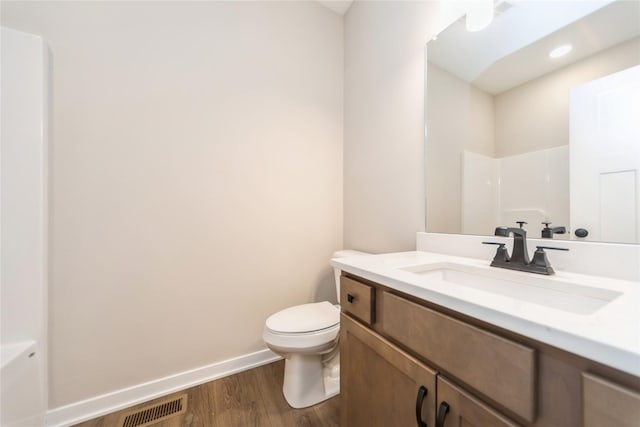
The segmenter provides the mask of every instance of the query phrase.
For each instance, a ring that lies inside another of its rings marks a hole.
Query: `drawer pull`
[[[349,303],[354,303],[352,302],[356,299],[355,298],[352,294],[347,294],[347,299]]]
[[[428,389],[424,386],[420,386],[418,390],[416,404],[416,418],[418,427],[427,427],[427,423],[422,420],[422,408],[423,402],[428,393]]]
[[[444,401],[440,403],[440,405],[437,416],[436,425],[436,427],[444,427],[445,418],[450,408],[448,403]]]

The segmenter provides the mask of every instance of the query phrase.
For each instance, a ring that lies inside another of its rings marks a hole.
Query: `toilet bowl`
[[[289,405],[294,408],[302,408],[314,405],[332,397],[339,393],[339,349],[338,345],[340,313],[340,307],[324,300],[323,302],[304,304],[287,308],[272,315],[266,320],[262,339],[271,350],[285,358],[285,367],[283,387],[283,394]],[[334,253],[333,258],[368,255],[362,252],[345,250]],[[339,299],[340,270],[334,268],[337,294]]]

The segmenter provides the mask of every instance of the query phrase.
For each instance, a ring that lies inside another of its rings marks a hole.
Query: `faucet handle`
[[[565,251],[569,251],[569,249],[567,248],[562,248],[543,246],[536,246],[536,252],[539,250],[543,251],[545,249],[554,250]]]
[[[520,225],[518,226],[521,228],[523,228],[523,225],[528,224],[526,221],[517,221],[515,222]]]
[[[496,242],[482,242],[482,244],[493,245],[497,245],[498,247],[495,255],[491,265],[495,265],[495,263],[506,263],[510,261],[510,257],[504,243]]]
[[[501,249],[505,249],[505,243],[497,242],[487,242],[485,241],[481,243],[483,244],[490,245],[495,245],[499,246],[497,250],[500,251]]]
[[[543,246],[536,246],[536,251],[534,252],[534,256],[531,262],[531,267],[534,272],[545,274],[554,274],[554,271],[546,255],[545,249],[565,251],[569,251],[569,248],[562,248]]]

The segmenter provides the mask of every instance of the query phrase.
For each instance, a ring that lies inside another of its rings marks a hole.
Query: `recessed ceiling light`
[[[555,48],[549,53],[549,57],[552,58],[558,58],[563,56],[569,53],[572,49],[572,45],[570,44],[565,44]]]
[[[493,0],[475,0],[467,2],[466,19],[466,30],[472,32],[479,31],[488,26],[492,21],[494,14],[494,4]]]

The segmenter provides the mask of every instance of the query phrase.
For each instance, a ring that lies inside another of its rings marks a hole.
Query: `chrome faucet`
[[[523,226],[526,222],[518,220],[519,228],[513,227],[497,227],[494,232],[495,236],[508,237],[512,234],[514,239],[513,243],[512,256],[509,255],[504,243],[488,242],[482,242],[485,244],[493,244],[499,246],[490,266],[548,275],[554,274],[554,270],[551,266],[544,250],[545,249],[568,251],[570,249],[544,246],[537,246],[534,255],[533,260],[530,260],[526,240],[527,234]]]

